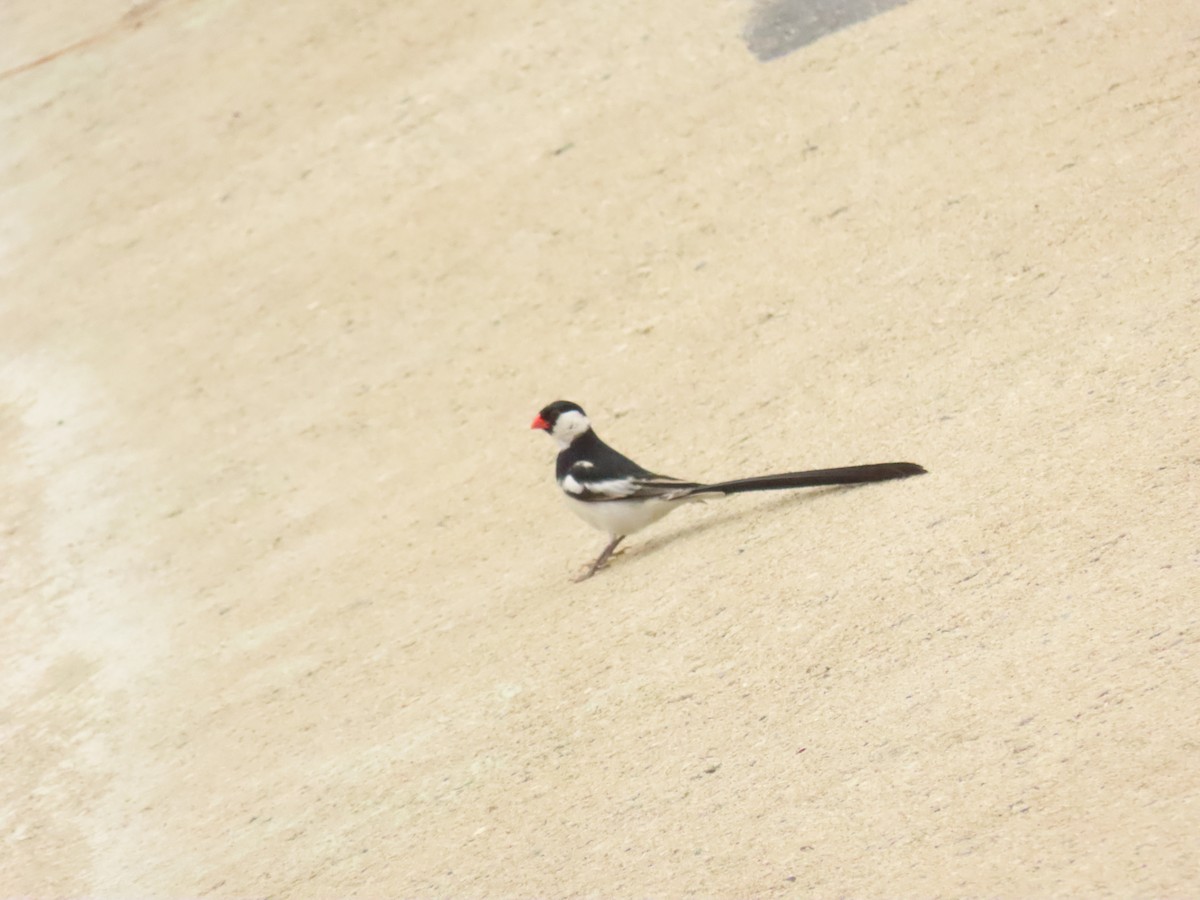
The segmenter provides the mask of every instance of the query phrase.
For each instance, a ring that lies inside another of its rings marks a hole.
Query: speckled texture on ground
[[[1200,892],[1200,539],[1200,363],[1200,166],[1196,152],[1200,7],[1178,3],[913,1],[765,65],[741,41],[750,4],[602,4],[158,1],[137,6],[13,0],[0,15],[0,526],[0,748],[0,894],[124,896],[955,896],[1186,896]],[[567,577],[604,542],[563,510],[550,477],[553,446],[526,425],[540,405],[562,396],[585,404],[608,439],[649,467],[703,478],[906,458],[932,470],[920,480],[803,495],[742,497],[685,510],[635,540],[607,573],[576,587]]]

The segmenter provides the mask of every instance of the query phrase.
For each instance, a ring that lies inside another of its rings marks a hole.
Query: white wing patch
[[[587,489],[590,493],[608,498],[626,498],[638,492],[638,485],[628,478],[619,478],[587,483]]]
[[[589,461],[582,460],[573,464],[561,483],[561,487],[568,496],[591,502],[615,501],[629,499],[653,499],[670,500],[683,499],[699,485],[664,476],[624,477],[590,480],[590,470],[595,469],[595,464]]]

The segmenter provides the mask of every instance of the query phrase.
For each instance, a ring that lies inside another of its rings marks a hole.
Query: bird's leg
[[[578,576],[574,580],[576,583],[581,582],[591,577],[599,570],[605,566],[620,542],[624,539],[625,535],[619,535],[614,537],[604,549],[597,559]]]

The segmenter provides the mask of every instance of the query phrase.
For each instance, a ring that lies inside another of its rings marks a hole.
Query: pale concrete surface
[[[763,896],[1190,896],[1200,892],[1198,393],[1200,182],[1196,156],[1200,7],[1184,4],[913,2],[765,65],[742,43],[748,4],[274,3],[174,0],[139,6],[13,0],[2,12],[0,231],[3,505],[0,895],[187,896]],[[908,457],[932,471],[913,481],[790,497],[743,497],[682,512],[636,540],[610,571],[579,587],[566,580],[603,542],[563,510],[550,477],[553,446],[526,426],[540,405],[563,396],[585,404],[609,439],[650,467],[700,478]]]

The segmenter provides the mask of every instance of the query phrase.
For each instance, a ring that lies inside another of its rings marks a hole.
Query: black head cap
[[[578,404],[568,401],[560,400],[552,403],[543,408],[530,427],[552,432],[559,417],[564,413],[574,411],[586,416],[582,408]]]

